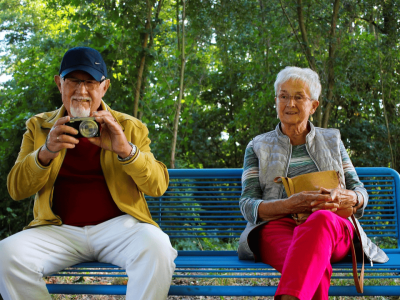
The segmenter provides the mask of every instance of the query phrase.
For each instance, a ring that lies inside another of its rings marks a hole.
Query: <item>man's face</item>
[[[55,81],[62,96],[63,103],[70,117],[87,117],[91,115],[91,113],[98,110],[100,106],[102,98],[105,94],[109,86],[109,81],[108,79],[100,83],[95,84],[93,89],[93,83],[90,88],[88,88],[89,84],[82,83],[77,80],[87,80],[94,81],[94,78],[89,74],[83,71],[74,71],[65,75],[65,79],[63,79],[58,75],[55,76]]]

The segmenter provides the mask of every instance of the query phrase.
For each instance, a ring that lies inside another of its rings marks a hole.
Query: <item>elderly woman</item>
[[[240,259],[255,259],[270,265],[282,274],[274,299],[327,299],[332,269],[331,263],[338,262],[347,256],[354,233],[354,228],[352,222],[335,214],[338,209],[352,208],[357,219],[362,216],[368,201],[368,194],[358,177],[341,140],[339,131],[335,129],[325,129],[316,127],[307,119],[318,109],[321,86],[318,75],[313,70],[294,67],[287,67],[278,74],[275,84],[276,108],[280,122],[273,131],[257,136],[248,144],[245,155],[242,180],[243,189],[240,201],[241,211],[248,224],[240,239],[238,252]],[[287,197],[283,185],[274,182],[274,178],[279,176],[292,177],[307,173],[334,170],[339,172],[340,186],[333,190],[322,189],[318,192],[303,192]],[[370,261],[385,262],[389,259],[385,253],[369,240],[357,221],[362,237],[364,252]],[[297,226],[291,215],[299,213],[311,213],[305,222]]]

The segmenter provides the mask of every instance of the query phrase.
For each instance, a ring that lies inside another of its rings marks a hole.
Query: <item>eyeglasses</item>
[[[304,102],[307,100],[311,100],[311,98],[305,96],[300,94],[297,94],[293,96],[288,94],[279,94],[278,97],[279,101],[283,103],[289,103],[292,97],[295,102],[300,103]]]
[[[63,79],[68,86],[75,89],[79,88],[81,83],[83,82],[87,90],[93,90],[99,87],[99,85],[106,79],[104,79],[101,81],[100,82],[95,80],[82,80],[72,77],[67,77],[69,78],[63,77]]]

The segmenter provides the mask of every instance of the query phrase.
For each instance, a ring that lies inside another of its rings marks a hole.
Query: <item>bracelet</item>
[[[53,154],[55,154],[61,151],[61,150],[55,152],[50,150],[47,145],[47,140],[48,142],[49,134],[46,138],[45,144],[44,145],[44,149]]]
[[[129,142],[128,142],[132,147],[132,149],[130,153],[126,158],[122,158],[118,155],[117,157],[120,162],[124,162],[129,160],[136,154],[137,148],[133,143]]]
[[[359,198],[359,194],[355,191],[354,191],[356,195],[356,201],[357,201],[355,205],[352,207],[357,207],[359,204],[360,203]]]

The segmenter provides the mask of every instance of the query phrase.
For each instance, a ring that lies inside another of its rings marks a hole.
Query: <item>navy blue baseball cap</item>
[[[88,73],[97,81],[103,81],[107,76],[107,72],[106,65],[101,55],[97,50],[87,47],[76,47],[70,49],[65,53],[60,66],[59,75],[62,77],[66,76],[68,73],[79,70],[84,71]]]

